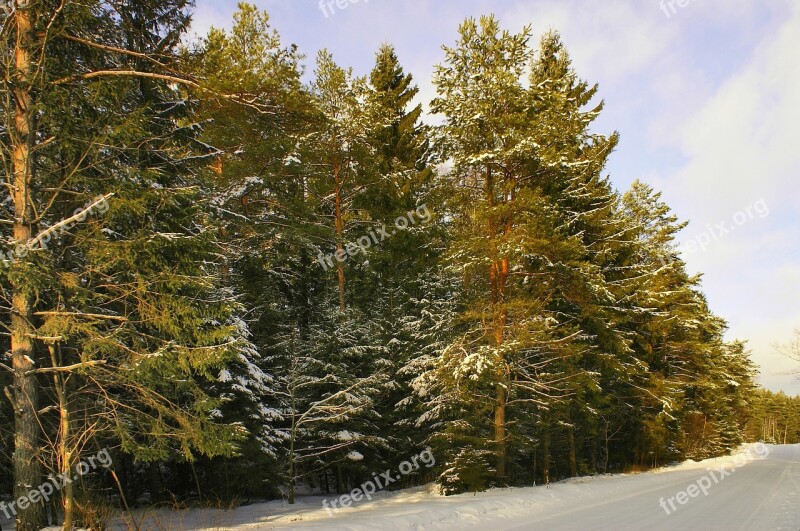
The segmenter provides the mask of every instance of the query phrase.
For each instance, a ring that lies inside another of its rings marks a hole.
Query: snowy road
[[[719,530],[800,530],[800,445],[779,447],[769,447],[770,453],[766,458],[753,461],[721,479],[723,472],[703,469],[660,473],[655,475],[658,481],[643,481],[641,477],[621,478],[609,485],[606,494],[569,507],[554,508],[545,515],[538,511],[526,516],[516,517],[502,522],[502,529],[544,529],[548,530],[569,529],[659,530],[688,529]],[[699,481],[711,484],[705,496],[701,490],[694,499],[689,496],[680,498],[687,501],[683,506],[673,497]],[[475,529],[491,529],[485,523],[471,527]],[[714,484],[711,472],[715,473],[720,482]],[[659,504],[663,498],[664,508]]]

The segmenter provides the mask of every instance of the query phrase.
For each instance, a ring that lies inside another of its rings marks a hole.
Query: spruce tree
[[[377,51],[375,64],[369,76],[369,104],[377,118],[372,124],[371,140],[376,158],[376,176],[360,195],[356,205],[374,231],[385,226],[395,232],[390,237],[372,246],[366,254],[355,258],[353,302],[376,322],[377,342],[385,346],[381,362],[388,377],[377,409],[385,426],[382,431],[388,435],[388,451],[381,451],[383,462],[375,463],[375,467],[394,466],[399,456],[411,455],[420,450],[425,433],[407,429],[413,421],[413,414],[398,408],[398,404],[411,396],[409,377],[398,372],[427,345],[419,343],[404,326],[408,316],[416,315],[420,299],[429,293],[423,287],[428,277],[434,273],[439,252],[435,243],[437,236],[433,210],[436,206],[432,191],[433,170],[429,164],[428,129],[420,123],[421,105],[411,106],[418,92],[411,75],[405,73],[392,46],[384,45]],[[398,231],[394,225],[399,218],[412,219],[407,228]]]
[[[193,54],[199,76],[219,91],[244,95],[262,111],[206,93],[195,110],[194,119],[203,127],[199,138],[209,154],[205,174],[212,186],[211,203],[218,224],[226,258],[221,272],[233,293],[247,310],[244,318],[255,350],[238,364],[239,371],[230,371],[229,379],[253,381],[252,373],[267,378],[248,394],[245,386],[238,386],[236,397],[223,412],[249,427],[250,436],[240,457],[220,464],[208,463],[210,474],[223,475],[226,494],[275,495],[285,476],[281,462],[287,442],[279,398],[281,369],[271,362],[285,331],[307,325],[295,324],[307,319],[309,301],[307,272],[310,267],[311,242],[303,226],[307,220],[306,183],[297,154],[299,139],[311,129],[313,105],[300,80],[302,58],[294,46],[284,46],[278,33],[271,27],[268,14],[249,4],[240,4],[229,32],[214,28]],[[254,466],[264,471],[264,476],[243,482],[235,478]]]

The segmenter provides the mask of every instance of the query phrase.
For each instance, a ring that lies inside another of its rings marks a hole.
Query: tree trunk
[[[488,231],[490,259],[491,263],[489,271],[491,295],[492,325],[495,346],[498,352],[494,412],[494,441],[496,448],[497,470],[497,476],[500,481],[505,481],[507,473],[506,468],[507,451],[506,438],[506,411],[508,394],[507,383],[507,377],[504,357],[501,353],[505,335],[505,327],[507,323],[507,312],[504,301],[505,285],[508,274],[508,260],[504,258],[499,258],[497,248],[497,234],[498,222],[495,218],[494,180],[491,167],[487,167],[486,172],[485,195],[486,202],[492,211],[489,216]]]
[[[26,496],[42,482],[42,468],[39,459],[38,385],[35,376],[30,372],[34,367],[35,354],[33,318],[33,295],[24,279],[12,277],[10,285],[12,293],[11,331],[11,350],[13,374],[15,427],[13,463],[14,475],[14,495],[16,499]],[[33,179],[32,149],[34,140],[31,88],[32,66],[30,53],[34,46],[34,8],[28,0],[17,0],[14,15],[14,25],[16,32],[16,41],[14,50],[13,89],[14,125],[10,132],[12,150],[13,196],[15,214],[13,237],[18,249],[24,249],[32,235],[33,213],[31,207],[31,186]],[[16,527],[17,531],[38,531],[44,524],[43,504],[39,503],[18,511]],[[24,254],[17,253],[18,258],[24,258]]]
[[[151,499],[151,503],[154,504],[162,501],[162,485],[160,467],[158,462],[150,462],[147,466],[148,482]]]
[[[69,375],[61,372],[53,372],[54,387],[58,402],[60,417],[60,432],[58,453],[59,457],[60,473],[65,477],[72,477],[73,464],[75,455],[73,451],[71,438],[72,428],[69,405],[69,392],[68,387]],[[75,508],[74,490],[72,482],[67,482],[63,488],[63,509],[64,513],[63,526],[64,531],[71,531],[73,527],[74,512]],[[53,368],[63,365],[58,345],[48,345]]]
[[[567,430],[569,451],[569,457],[570,477],[577,477],[577,467],[576,448],[574,436],[574,425],[570,425]]]
[[[292,416],[290,433],[289,458],[288,469],[289,467],[289,475],[288,479],[289,483],[288,488],[288,504],[294,504],[296,492],[295,491],[295,445],[297,429],[296,421],[297,415],[295,396],[293,391],[292,396]]]
[[[334,168],[334,176],[335,186],[334,190],[335,202],[335,227],[337,247],[336,258],[338,283],[339,305],[340,312],[344,313],[346,309],[345,278],[343,259],[346,255],[344,253],[344,226],[342,202],[342,194],[340,178],[340,167]]]
[[[342,495],[345,491],[345,486],[343,476],[343,472],[341,464],[337,463],[335,467],[336,473],[337,493]]]
[[[503,385],[498,384],[496,388],[496,400],[494,420],[494,440],[497,446],[497,476],[501,481],[505,479],[506,475],[506,455],[505,424],[506,402],[506,390]]]
[[[550,482],[550,464],[551,460],[550,449],[550,436],[549,413],[544,415],[543,454],[543,483],[548,486]]]

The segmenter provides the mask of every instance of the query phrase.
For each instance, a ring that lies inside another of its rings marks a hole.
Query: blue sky
[[[775,351],[774,344],[788,342],[800,324],[800,156],[796,131],[800,122],[800,2],[793,0],[641,0],[596,2],[588,0],[340,0],[322,9],[319,0],[254,0],[255,5],[267,11],[285,43],[296,43],[306,55],[309,73],[318,49],[328,48],[340,64],[354,67],[357,74],[367,74],[380,43],[393,43],[406,70],[413,74],[421,90],[420,101],[427,103],[435,93],[430,81],[434,65],[443,59],[441,45],[455,42],[458,24],[465,18],[495,12],[504,26],[515,31],[530,23],[536,37],[550,27],[560,31],[581,77],[598,84],[607,108],[595,124],[598,132],[620,131],[621,142],[607,169],[615,186],[624,191],[636,177],[654,186],[682,219],[691,220],[681,237],[690,270],[704,273],[703,286],[713,310],[730,322],[729,339],[748,339],[753,358],[761,367],[761,383],[772,389],[800,395],[800,381],[786,373],[798,365]],[[237,2],[226,0],[198,0],[192,30],[202,36],[210,26],[228,27]]]

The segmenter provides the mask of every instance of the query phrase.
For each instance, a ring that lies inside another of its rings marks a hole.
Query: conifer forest
[[[5,187],[0,208],[0,390],[0,500],[15,500],[16,530],[33,531],[45,527],[103,529],[109,516],[153,506],[246,503],[344,493],[425,450],[437,461],[404,475],[387,490],[434,484],[443,496],[548,484],[572,477],[644,471],[689,459],[697,461],[727,455],[744,443],[800,444],[800,398],[762,388],[746,339],[728,340],[726,316],[713,313],[698,274],[691,273],[678,249],[678,234],[686,225],[645,177],[617,190],[606,167],[621,137],[595,125],[604,111],[603,88],[577,70],[559,31],[511,30],[494,14],[463,20],[455,41],[442,39],[444,60],[433,69],[434,99],[420,103],[418,84],[391,43],[363,52],[375,61],[363,77],[324,49],[311,58],[283,38],[262,6],[241,3],[232,20],[191,38],[191,0],[8,0],[0,19],[4,85],[0,94],[0,149]],[[49,478],[68,477],[78,465],[87,470],[46,497],[31,494]],[[800,337],[782,348],[800,361]]]

